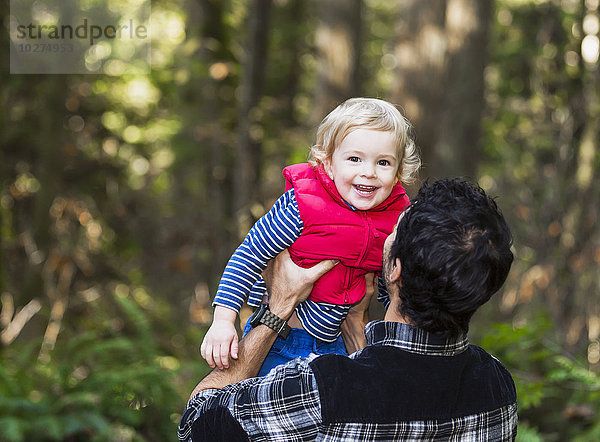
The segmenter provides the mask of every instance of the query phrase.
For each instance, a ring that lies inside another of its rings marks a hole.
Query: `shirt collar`
[[[409,352],[434,356],[452,356],[460,353],[466,350],[469,344],[466,334],[455,338],[444,338],[407,324],[387,321],[373,321],[367,324],[365,331],[368,345],[383,345],[394,346]]]

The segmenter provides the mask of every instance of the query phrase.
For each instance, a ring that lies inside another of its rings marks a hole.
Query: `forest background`
[[[252,223],[266,211],[283,190],[282,167],[306,160],[318,121],[339,102],[351,96],[381,97],[400,105],[413,123],[424,163],[420,179],[469,176],[496,198],[513,230],[515,261],[504,289],[475,317],[469,338],[502,359],[515,377],[519,399],[519,440],[600,440],[600,236],[598,226],[600,179],[599,0],[153,0],[151,15],[153,69],[149,75],[127,74],[116,65],[101,75],[9,75],[8,2],[1,2],[0,140],[0,440],[172,440],[189,391],[209,369],[197,350],[213,314],[210,304],[224,264]]]

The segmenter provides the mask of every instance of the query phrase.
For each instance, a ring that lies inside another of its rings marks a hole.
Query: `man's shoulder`
[[[473,379],[478,381],[483,385],[490,385],[503,392],[507,402],[516,402],[516,388],[512,376],[507,368],[503,365],[501,361],[481,347],[474,345],[469,345],[467,350],[472,363],[469,365]]]
[[[321,356],[310,363],[317,383],[323,407],[323,418],[334,421],[342,417],[393,421],[411,419],[445,419],[494,410],[516,402],[516,392],[511,375],[499,361],[478,347],[470,346],[464,351],[453,356],[434,356],[407,351],[391,346],[368,346],[352,358],[336,355]],[[377,403],[377,412],[370,416],[370,405]],[[398,401],[398,392],[402,392],[403,401]]]
[[[470,344],[467,349],[466,355],[471,361],[471,363],[479,367],[479,369],[485,368],[492,372],[489,374],[496,374],[499,376],[512,378],[512,377],[509,371],[498,358],[488,352],[484,349],[476,345]]]

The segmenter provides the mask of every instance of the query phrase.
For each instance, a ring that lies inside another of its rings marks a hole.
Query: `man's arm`
[[[269,306],[271,312],[284,320],[288,320],[292,314],[296,305],[307,298],[315,281],[332,268],[338,262],[330,260],[323,261],[308,269],[301,268],[292,261],[286,249],[269,264],[263,275],[270,295]],[[218,389],[245,379],[256,376],[265,358],[277,337],[276,332],[263,324],[254,328],[240,341],[238,359],[232,361],[229,368],[223,371],[215,369],[202,379],[192,392],[191,397],[206,389]]]

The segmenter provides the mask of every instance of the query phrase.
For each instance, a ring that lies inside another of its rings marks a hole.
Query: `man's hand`
[[[286,321],[291,315],[296,305],[308,298],[314,284],[318,279],[336,265],[340,261],[330,260],[322,261],[310,268],[302,268],[294,263],[286,249],[282,252],[273,260],[269,264],[263,273],[263,277],[265,281],[269,295],[269,307],[270,311]]]

